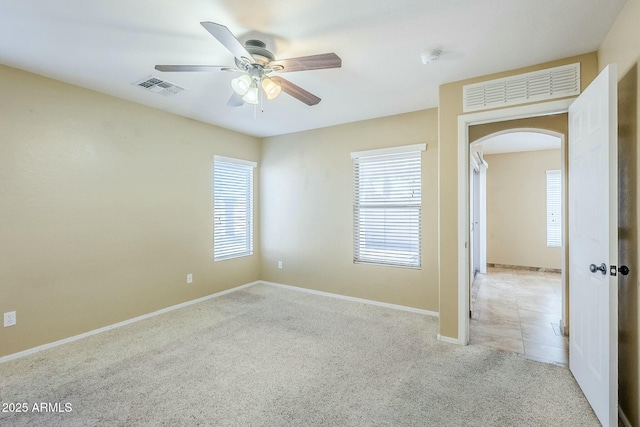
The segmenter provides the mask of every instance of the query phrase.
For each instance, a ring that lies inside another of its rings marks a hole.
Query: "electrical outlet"
[[[190,274],[187,274],[187,284],[192,284],[193,282],[193,276],[190,272]]]
[[[14,311],[10,312],[4,313],[4,327],[7,327],[16,325],[16,313],[17,312]]]
[[[282,261],[278,261],[278,269],[282,269],[283,267],[283,263]]]

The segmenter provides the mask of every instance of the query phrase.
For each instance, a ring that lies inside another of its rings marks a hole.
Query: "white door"
[[[617,351],[617,276],[610,270],[611,264],[617,265],[617,76],[616,65],[608,65],[569,108],[569,219],[570,369],[604,427],[617,425],[618,384]]]

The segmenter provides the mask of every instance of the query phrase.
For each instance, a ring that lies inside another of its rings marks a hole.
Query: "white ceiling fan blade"
[[[254,61],[251,55],[226,26],[211,22],[201,22],[201,25],[210,33],[238,59],[246,58],[252,62]]]
[[[243,105],[244,101],[241,95],[240,95],[235,92],[234,91],[232,95],[230,98],[227,103],[227,106],[232,107],[238,107]]]
[[[224,70],[230,68],[225,66],[205,65],[156,65],[155,68],[156,70],[164,72],[204,72],[219,71]]]

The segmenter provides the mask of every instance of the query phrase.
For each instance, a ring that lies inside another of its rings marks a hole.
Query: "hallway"
[[[472,316],[470,320],[470,344],[487,346],[521,354],[527,358],[560,365],[568,366],[568,339],[561,335],[559,324],[561,313],[561,275],[557,273],[498,268],[489,268],[486,275],[478,274],[473,284],[471,300]]]

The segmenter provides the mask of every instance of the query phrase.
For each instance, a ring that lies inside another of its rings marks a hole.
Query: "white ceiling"
[[[270,136],[430,108],[438,106],[438,85],[445,83],[530,65],[597,50],[626,0],[268,0],[194,0],[186,2],[159,0],[3,0],[0,6],[0,63],[255,136]],[[200,21],[211,21],[225,25],[241,40],[256,32],[269,35],[264,38],[279,59],[333,52],[342,58],[343,68],[289,73],[283,76],[321,98],[321,104],[310,107],[284,94],[265,104],[265,110],[254,118],[252,105],[230,108],[225,105],[232,92],[230,87],[231,73],[160,73],[153,68],[157,64],[192,64],[233,65],[233,56],[200,25]],[[146,91],[132,84],[151,74],[188,89],[174,97],[166,97]],[[435,48],[444,50],[440,62],[422,65],[420,53]]]
[[[484,154],[494,154],[544,150],[557,149],[561,149],[561,141],[559,137],[538,132],[522,131],[505,133],[482,140],[473,144],[473,151],[480,151]]]

